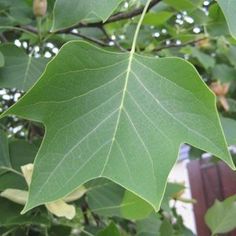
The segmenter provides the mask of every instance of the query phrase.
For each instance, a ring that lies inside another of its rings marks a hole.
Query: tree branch
[[[165,45],[161,47],[155,49],[152,51],[158,52],[164,49],[172,48],[176,48],[185,46],[197,43],[206,39],[208,38],[206,37],[202,37],[204,38],[201,38],[194,40],[179,44],[173,44]]]
[[[104,30],[103,26],[106,24],[126,19],[129,19],[138,15],[139,15],[143,12],[144,6],[137,8],[129,12],[122,12],[112,15],[106,22],[98,21],[100,22],[87,23],[83,23],[81,22],[76,25],[69,27],[65,29],[59,30],[55,32],[52,33],[56,34],[60,34],[62,33],[74,35],[95,43],[102,46],[111,46],[110,44],[102,41],[95,38],[84,35],[78,32],[73,32],[72,30],[77,28],[88,27],[97,27],[101,29],[106,35],[109,40],[110,38],[106,33]],[[17,27],[25,31],[27,31],[34,34],[38,34],[38,30],[30,25],[27,25],[23,26]],[[162,1],[160,0],[152,0],[148,8],[148,11],[153,7],[160,2]],[[125,51],[118,43],[112,40],[112,41],[116,47],[123,51]]]
[[[102,41],[95,38],[84,35],[78,32],[70,32],[67,34],[69,34],[80,37],[81,38],[85,39],[89,41],[97,44],[101,46],[106,46],[108,47],[112,46],[108,43],[106,43]]]
[[[141,7],[140,7],[129,12],[119,13],[112,16],[105,22],[104,22],[105,24],[114,22],[126,19],[129,19],[136,16],[141,14],[143,12],[144,6],[143,6]],[[162,0],[152,0],[149,6],[147,11],[148,11]]]
[[[122,51],[128,51],[120,45],[116,40],[112,40],[108,33],[106,31],[104,27],[102,26],[101,25],[100,29],[103,33],[109,42],[110,42],[114,43],[114,47],[115,46]]]

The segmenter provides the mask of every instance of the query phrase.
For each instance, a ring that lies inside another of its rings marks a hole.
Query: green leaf
[[[155,26],[159,26],[167,22],[173,15],[173,13],[171,12],[166,11],[163,11],[155,13],[153,12],[147,13],[143,21],[143,24],[146,24]]]
[[[228,82],[232,80],[236,80],[236,75],[235,77],[236,70],[233,68],[225,64],[218,64],[214,66],[212,71],[213,77],[214,79],[219,80],[223,82]]]
[[[1,139],[0,146],[0,170],[1,168],[2,167],[11,167],[10,159],[9,155],[8,140],[4,131],[0,129],[0,141]]]
[[[88,198],[88,203],[92,211],[97,214],[100,215],[108,217],[117,216],[121,217],[120,207],[124,194],[124,189],[118,185],[108,180],[104,179],[97,179],[99,180],[94,180],[86,184],[86,187],[88,190],[86,194]]]
[[[150,216],[143,220],[138,221],[137,224],[137,236],[158,236],[159,234],[160,227],[162,222],[159,216],[159,215],[152,213]]]
[[[20,171],[21,166],[29,163],[33,163],[34,159],[35,156],[38,150],[38,143],[34,143],[30,144],[24,140],[16,140],[12,141],[9,143],[5,133],[0,128],[0,141],[1,139],[0,148],[0,171],[1,169],[5,170],[4,169],[11,171]]]
[[[1,139],[0,146],[0,192],[8,188],[27,189],[27,186],[25,180],[21,174],[20,166],[30,163],[33,163],[36,154],[39,147],[35,144],[30,144],[23,140],[15,140],[9,143],[5,133],[0,129],[0,141]]]
[[[9,143],[5,133],[0,128],[0,141],[1,139],[0,146],[0,192],[8,188],[15,188],[24,190],[28,189],[27,185],[24,178],[21,174],[20,166],[30,163],[33,163],[36,154],[38,149],[38,146],[34,144],[30,144],[23,140],[15,140]]]
[[[11,161],[12,167],[16,170],[20,171],[20,167],[29,163],[33,163],[34,159],[39,148],[39,144],[37,143],[33,143],[31,144],[23,140],[15,140],[9,143],[9,150]]]
[[[67,236],[71,235],[71,231],[72,231],[71,227],[62,225],[53,225],[51,228],[50,226],[49,233],[48,235],[53,236]]]
[[[234,0],[217,0],[217,1],[219,5],[222,10],[227,22],[229,29],[230,32],[233,37],[236,38],[236,28],[235,19],[236,5],[236,1]]]
[[[232,112],[236,112],[236,100],[228,98],[227,101],[229,105],[229,111]]]
[[[47,69],[37,84],[15,105],[6,112],[3,116],[12,114],[44,123],[46,130],[46,135],[37,156],[27,205],[25,211],[38,205],[58,199],[66,195],[87,181],[99,177],[105,177],[117,183],[151,204],[158,211],[162,200],[168,175],[176,160],[180,144],[185,142],[211,153],[225,161],[231,168],[235,168],[225,142],[215,104],[215,97],[201,79],[192,65],[182,59],[174,58],[159,59],[154,57],[145,57],[132,52],[122,53],[115,53],[103,50],[83,41],[76,41],[66,44],[52,62],[48,65]]]
[[[173,0],[164,0],[164,2],[175,8],[175,9],[183,11],[184,10],[193,10],[201,6],[201,0],[183,0],[179,1]]]
[[[5,133],[0,128],[0,141],[1,139],[0,146],[0,191],[2,191],[8,188],[17,188],[24,189],[27,187],[25,181],[23,177],[18,174],[15,173],[15,169],[13,169],[9,153],[9,149],[8,140]],[[16,157],[19,159],[19,156]]]
[[[183,191],[185,187],[184,186],[184,185],[177,183],[168,183],[166,188],[164,196],[162,202],[161,208],[166,211],[168,211],[170,209],[169,205],[169,201],[175,197],[179,192]]]
[[[153,208],[146,202],[142,199],[137,197],[137,195],[135,195],[132,193],[128,191],[125,191],[125,194],[123,200],[121,204],[121,208],[122,216],[125,218],[135,220],[142,219],[148,216],[153,210]]]
[[[228,58],[230,63],[235,67],[236,67],[236,46],[230,45],[228,48],[228,50],[226,54],[227,58]]]
[[[28,187],[25,180],[22,176],[16,174],[16,173],[8,171],[6,171],[1,173],[0,174],[0,191],[4,191],[6,189],[13,188],[17,189],[26,190],[28,189]]]
[[[107,20],[107,19],[113,12],[123,0],[99,0],[101,1],[93,0],[71,0],[69,5],[67,0],[57,0],[54,7],[53,14],[53,23],[52,30],[54,31],[75,25],[76,24],[81,21],[85,20],[89,21],[93,20],[102,20],[103,22]]]
[[[210,68],[213,68],[215,64],[215,59],[209,55],[199,50],[198,48],[194,47],[187,47],[184,49],[182,50],[187,50],[189,52],[191,56],[196,58],[202,65],[206,70]]]
[[[98,236],[112,236],[110,235],[115,236],[120,236],[119,230],[118,230],[116,226],[112,221],[106,228],[100,231],[97,235]]]
[[[206,27],[207,31],[210,35],[215,37],[217,36],[228,35],[229,33],[226,21],[224,16],[218,4],[212,4],[209,9],[209,18]]]
[[[4,56],[0,50],[0,68],[4,66],[5,63]]]
[[[42,217],[38,215],[23,215],[23,217],[20,213],[22,206],[14,203],[10,201],[0,197],[0,207],[1,211],[0,216],[0,225],[1,227],[4,226],[21,225],[26,224],[38,224],[49,225],[49,223],[47,219]]]
[[[222,116],[221,121],[224,131],[225,135],[228,145],[235,145],[236,143],[236,120],[228,118],[223,117]]]
[[[236,228],[236,220],[235,222],[236,214],[236,195],[234,195],[221,202],[217,200],[215,202],[211,208],[209,208],[205,216],[205,221],[209,228],[211,229],[212,235],[229,232],[235,228]]]
[[[161,225],[160,228],[160,236],[166,236],[166,235],[170,236],[174,235],[174,232],[173,227],[169,220],[165,219],[164,220]]]
[[[88,203],[92,211],[97,214],[108,217],[112,217],[116,216],[121,217],[128,219],[134,220],[146,218],[152,211],[152,207],[144,201],[133,194],[127,191],[123,188],[116,184],[108,180],[104,179],[93,180],[85,186],[90,190],[87,191]]]
[[[0,88],[15,88],[26,91],[32,86],[39,77],[43,71],[45,67],[48,60],[44,58],[34,58],[25,54],[23,50],[11,44],[1,44],[0,49],[4,56],[5,60],[5,66],[0,69]]]

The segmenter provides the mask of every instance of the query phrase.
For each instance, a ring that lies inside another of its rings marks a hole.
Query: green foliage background
[[[25,215],[20,215],[23,206],[0,196],[0,235],[96,235],[100,236],[133,235],[144,236],[195,235],[185,227],[181,217],[171,202],[181,201],[181,196],[184,186],[174,183],[166,183],[169,172],[176,160],[180,144],[185,142],[191,145],[190,158],[200,158],[203,152],[211,152],[215,156],[223,160],[234,170],[235,153],[228,153],[227,145],[236,145],[236,38],[235,19],[236,3],[229,0],[208,1],[198,0],[152,0],[149,6],[142,0],[123,1],[119,0],[100,1],[88,0],[51,0],[47,2],[47,9],[41,9],[41,15],[34,9],[32,0],[0,0],[0,110],[2,114],[0,122],[0,190],[17,189],[29,191],[21,170],[21,166],[35,161],[34,172]],[[213,234],[228,232],[236,226],[233,220],[235,213],[235,196],[223,202],[216,202],[206,215],[206,222]],[[72,203],[76,210],[76,216],[71,220],[57,217],[47,210],[43,204],[66,196],[83,183],[87,193]],[[97,132],[78,147],[78,139],[82,139],[95,127]],[[99,154],[88,167],[86,160],[98,150]],[[139,19],[146,5],[147,11],[142,22]],[[215,92],[218,114],[215,105],[214,97],[209,88]],[[137,41],[133,39],[140,22],[140,29],[137,35]],[[101,119],[106,120],[99,130],[97,127]],[[48,133],[41,146],[46,127]],[[83,115],[96,109],[90,116]],[[81,96],[86,98],[79,100],[72,100]],[[68,152],[75,144],[77,149]],[[62,161],[65,155],[71,160]],[[104,166],[104,159],[107,155],[107,161]],[[34,5],[42,2],[35,0]],[[112,82],[117,76],[118,82]],[[84,156],[80,161],[79,155]]]

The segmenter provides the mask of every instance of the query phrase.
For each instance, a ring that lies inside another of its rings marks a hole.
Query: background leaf
[[[15,88],[26,91],[34,84],[39,77],[43,71],[45,67],[48,60],[44,58],[35,58],[24,53],[23,49],[18,48],[14,45],[10,44],[1,44],[0,49],[3,54],[5,59],[5,63],[4,67],[0,68],[0,87],[5,88]]]
[[[1,208],[0,217],[0,227],[7,226],[17,225],[28,224],[41,224],[48,225],[49,223],[50,222],[46,219],[39,216],[35,215],[28,214],[23,216],[20,214],[21,209],[22,211],[22,206],[14,203],[1,197],[0,198],[0,210]]]
[[[231,31],[232,36],[236,38],[236,33],[235,16],[236,2],[233,0],[217,0],[217,1],[223,12],[227,21],[229,27],[230,33]]]
[[[234,195],[221,202],[217,200],[215,201],[214,205],[210,208],[208,210],[205,216],[205,219],[206,223],[211,230],[213,236],[214,235],[228,232],[236,228],[236,224],[235,220],[236,216],[236,196]]]
[[[69,5],[67,1],[68,0],[57,0],[55,4],[53,14],[54,12],[53,25],[52,30],[54,31],[71,26],[72,26],[79,22],[83,20],[99,20],[105,21],[112,13],[118,6],[123,0],[108,0],[110,1],[102,0],[98,1],[94,0],[71,0]]]
[[[222,116],[221,121],[224,131],[225,135],[228,145],[235,145],[236,143],[236,131],[235,133],[236,127],[236,120],[228,118],[223,117]]]

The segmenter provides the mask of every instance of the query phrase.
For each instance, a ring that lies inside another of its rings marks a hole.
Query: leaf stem
[[[147,3],[146,3],[140,18],[139,20],[135,31],[133,40],[131,49],[131,53],[132,55],[135,51],[137,40],[140,29],[144,18],[149,6],[151,2],[151,0],[148,0]]]

